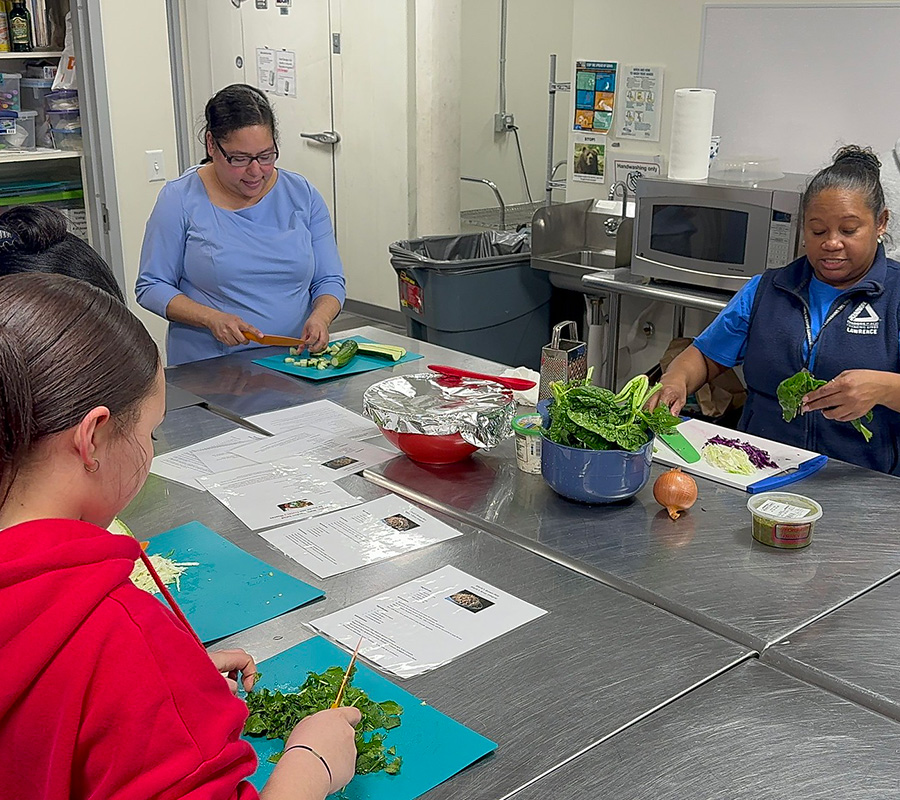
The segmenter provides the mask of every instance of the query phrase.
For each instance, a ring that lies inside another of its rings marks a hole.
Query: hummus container
[[[515,443],[518,469],[530,474],[541,474],[542,430],[543,425],[541,415],[536,413],[518,415],[512,422],[512,427],[515,434]]]
[[[816,501],[801,495],[783,492],[768,492],[751,496],[746,505],[752,516],[752,535],[755,540],[770,546],[789,549],[798,549],[810,545],[815,524],[822,516],[823,512],[822,508]]]

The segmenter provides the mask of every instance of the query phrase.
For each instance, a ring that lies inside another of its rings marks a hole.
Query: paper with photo
[[[243,428],[239,428],[192,445],[155,457],[152,461],[150,472],[159,476],[202,491],[207,488],[198,480],[219,471],[253,464],[252,460],[244,459],[231,453],[234,448],[253,442],[264,437],[260,434]]]
[[[352,440],[326,433],[304,431],[284,433],[246,444],[234,452],[241,457],[259,463],[275,461],[299,455],[330,470],[334,480],[368,469],[392,458],[395,454],[372,444]]]
[[[273,463],[256,464],[200,478],[207,490],[228,508],[251,530],[258,530],[304,519],[359,504],[360,500],[334,484],[328,470],[301,457],[297,457]]]
[[[605,179],[607,147],[607,135],[575,133],[573,137],[573,148],[572,179],[577,182],[603,183]]]
[[[348,410],[328,400],[321,400],[248,417],[248,421],[272,434],[307,431],[329,433],[342,436],[349,439],[361,439],[375,436],[378,432],[377,426],[370,420],[363,416]]]
[[[427,575],[399,586],[387,592],[312,621],[310,627],[352,650],[363,636],[360,655],[385,670],[403,678],[415,676],[439,667],[475,648],[547,613],[543,610],[451,566],[446,566]]]
[[[353,508],[324,515],[311,520],[281,527],[259,534],[285,554],[321,578],[326,578],[462,535],[459,531],[441,522],[412,504],[394,495],[389,495]]]

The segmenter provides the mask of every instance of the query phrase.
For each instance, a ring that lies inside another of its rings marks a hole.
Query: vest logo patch
[[[847,333],[858,334],[878,334],[879,328],[880,318],[868,302],[863,301],[854,309],[847,320],[846,329]]]

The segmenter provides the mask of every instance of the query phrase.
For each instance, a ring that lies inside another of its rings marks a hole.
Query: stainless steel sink
[[[630,265],[633,219],[628,218],[613,227],[618,231],[612,236],[606,223],[610,219],[620,222],[618,216],[593,211],[594,200],[586,200],[547,207],[536,212],[532,225],[532,267],[550,272],[553,284],[581,292],[581,278],[586,274]]]

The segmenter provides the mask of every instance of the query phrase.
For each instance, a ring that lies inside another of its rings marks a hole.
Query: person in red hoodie
[[[356,708],[323,711],[298,723],[286,744],[286,751],[260,796],[245,779],[256,769],[255,753],[240,736],[247,713],[245,704],[233,695],[222,673],[243,674],[244,688],[252,688],[255,665],[243,650],[209,654],[166,606],[131,584],[129,576],[141,550],[136,540],[105,531],[116,514],[136,495],[147,476],[153,451],[150,435],[165,415],[165,386],[157,349],[141,323],[114,297],[77,279],[51,274],[21,274],[0,278],[0,661],[3,665],[0,709],[0,796],[17,800],[225,800],[229,798],[319,800],[343,787],[354,774]]]

